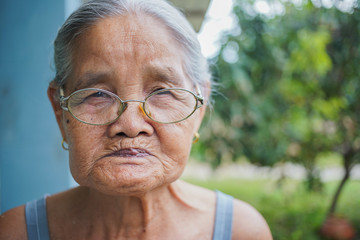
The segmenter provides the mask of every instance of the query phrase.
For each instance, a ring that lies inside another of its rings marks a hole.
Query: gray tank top
[[[34,201],[26,203],[25,207],[26,227],[27,225],[28,240],[49,240],[50,238],[48,224],[47,220],[46,205],[46,196]],[[219,191],[216,191],[216,195],[217,199],[216,204],[216,209],[215,222],[213,236],[213,240],[231,240],[233,211],[233,198]]]

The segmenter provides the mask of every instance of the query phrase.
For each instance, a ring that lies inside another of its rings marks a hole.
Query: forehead
[[[181,46],[175,39],[168,28],[161,22],[154,18],[146,15],[131,15],[127,16],[119,16],[102,19],[77,38],[74,45],[72,62],[73,68],[72,76],[74,77],[72,81],[76,82],[76,79],[81,79],[81,76],[98,72],[107,72],[110,74],[116,74],[119,79],[126,79],[130,80],[136,76],[140,76],[144,74],[153,74],[155,69],[163,73],[184,74],[183,62],[184,56]]]
[[[136,14],[138,15],[115,16],[99,20],[94,26],[90,27],[88,31],[79,39],[80,43],[86,39],[88,43],[107,44],[109,47],[115,44],[116,45],[120,43],[129,46],[132,44],[140,44],[147,45],[154,44],[159,46],[163,43],[176,44],[172,36],[167,28],[163,23],[152,17],[142,14]]]

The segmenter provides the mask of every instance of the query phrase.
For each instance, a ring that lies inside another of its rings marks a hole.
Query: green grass
[[[275,240],[296,240],[300,239],[311,240],[316,240],[321,239],[316,232],[321,225],[331,201],[332,196],[339,182],[330,182],[325,184],[322,192],[307,192],[303,183],[291,180],[287,180],[282,182],[260,180],[258,181],[251,181],[235,179],[217,180],[203,181],[192,179],[186,179],[188,182],[214,190],[217,189],[249,203],[261,212],[269,224]],[[349,181],[345,186],[341,195],[337,209],[337,214],[347,217],[356,228],[359,236],[360,230],[360,181]]]

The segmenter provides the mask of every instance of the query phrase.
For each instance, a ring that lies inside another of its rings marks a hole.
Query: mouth
[[[108,157],[113,157],[130,158],[141,158],[149,156],[151,156],[151,154],[147,151],[143,149],[133,148],[128,148],[124,149],[121,149],[117,151],[115,151],[105,156]]]

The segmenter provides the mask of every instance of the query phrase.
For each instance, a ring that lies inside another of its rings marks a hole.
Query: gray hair
[[[195,32],[183,14],[165,0],[89,0],[73,13],[69,17],[60,29],[54,43],[54,57],[56,73],[54,81],[58,86],[63,86],[67,80],[71,73],[71,60],[72,48],[74,44],[74,39],[87,29],[92,26],[98,21],[105,18],[115,16],[122,16],[130,14],[146,14],[155,18],[165,24],[182,47],[184,51],[185,55],[184,67],[187,74],[194,84],[198,84],[203,91],[209,95],[210,91],[208,88],[208,81],[211,81],[211,77],[208,64],[206,59],[201,52],[201,48]]]

